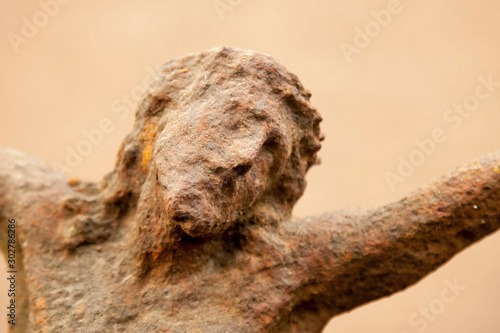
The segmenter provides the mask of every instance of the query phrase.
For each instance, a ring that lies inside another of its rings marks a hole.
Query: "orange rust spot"
[[[315,294],[315,295],[320,293],[321,289],[320,291],[320,288],[316,287],[311,287],[309,291],[311,292],[309,293]]]
[[[273,318],[272,317],[265,314],[263,314],[261,318],[262,318],[262,322],[266,325],[269,325],[273,320]]]
[[[45,326],[47,322],[46,317],[46,313],[45,309],[46,305],[45,299],[42,297],[36,299],[35,304],[36,313],[35,318],[35,323],[41,325],[43,325],[42,326],[43,332],[46,332],[46,328],[44,327],[43,326]],[[39,288],[43,287],[43,285],[39,283]]]
[[[36,300],[36,306],[38,310],[42,310],[45,309],[46,305],[45,300],[43,297],[41,297]]]
[[[72,177],[73,178],[69,178],[67,182],[68,184],[68,185],[72,186],[76,186],[76,185],[80,184],[80,180],[76,178]]]
[[[82,319],[84,317],[85,313],[85,307],[83,306],[79,305],[75,307],[74,312],[75,316],[80,319]]]
[[[157,260],[161,252],[161,249],[158,248],[158,246],[155,246],[151,252],[151,256],[152,256],[154,260]]]
[[[143,158],[141,163],[141,167],[142,165],[144,171],[147,171],[147,166],[151,158],[152,150],[152,148],[149,144],[146,149],[143,153]]]
[[[140,134],[140,141],[144,141],[144,149],[142,154],[142,158],[141,165],[143,169],[146,173],[147,167],[152,157],[153,151],[153,147],[154,139],[156,135],[156,130],[152,125],[148,125],[150,126],[147,126],[145,132]]]
[[[344,258],[346,262],[347,261],[350,260],[352,258],[352,254],[351,253],[347,253]]]
[[[180,73],[185,73],[189,71],[189,69],[183,69],[185,70],[181,70]]]

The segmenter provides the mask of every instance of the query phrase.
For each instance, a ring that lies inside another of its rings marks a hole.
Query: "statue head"
[[[309,104],[310,94],[295,76],[270,57],[258,53],[222,47],[167,62],[159,71],[137,112],[134,129],[125,140],[119,155],[114,178],[118,183],[120,174],[133,181],[114,189],[114,199],[125,194],[138,198],[138,224],[142,234],[157,234],[156,241],[165,232],[194,237],[209,237],[223,232],[235,224],[251,220],[271,218],[277,220],[290,217],[292,208],[305,189],[305,173],[317,160],[316,153],[320,148],[320,114]]]

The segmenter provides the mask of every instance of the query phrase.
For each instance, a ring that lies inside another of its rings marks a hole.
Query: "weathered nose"
[[[235,216],[233,211],[241,209],[231,204],[234,200],[234,196],[239,195],[237,190],[241,188],[242,178],[248,173],[252,166],[250,163],[241,163],[233,167],[224,167],[220,166],[209,168],[198,173],[197,177],[192,177],[188,179],[172,179],[170,186],[166,188],[165,199],[166,207],[170,221],[179,226],[184,232],[193,237],[202,237],[215,234],[225,230],[228,226],[229,220]]]
[[[200,206],[201,202],[201,198],[197,195],[190,193],[187,191],[180,191],[178,192],[168,193],[166,202],[167,206],[167,210],[172,220],[179,223],[184,223],[199,217],[200,213],[202,210]]]
[[[218,216],[217,212],[214,208],[217,203],[210,203],[209,200],[200,193],[196,193],[196,191],[185,190],[184,192],[170,193],[167,197],[166,203],[167,207],[167,211],[171,221],[178,225],[184,232],[193,237],[203,237],[210,234],[213,229]]]

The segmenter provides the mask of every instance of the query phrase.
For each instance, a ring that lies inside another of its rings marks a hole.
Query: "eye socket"
[[[173,220],[178,223],[182,223],[181,224],[186,222],[189,221],[190,217],[188,214],[186,214],[178,213],[173,216]]]
[[[246,174],[251,168],[251,165],[249,164],[242,164],[233,168],[233,170],[237,176],[242,176]]]
[[[271,150],[275,148],[278,144],[276,137],[272,136],[273,137],[269,137],[263,144],[262,148],[270,149]]]

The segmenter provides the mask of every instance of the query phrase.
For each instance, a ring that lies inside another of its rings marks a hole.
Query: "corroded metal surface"
[[[500,152],[491,154],[468,166],[461,168],[395,203],[371,211],[347,210],[301,219],[291,219],[291,209],[305,189],[305,173],[316,161],[321,139],[319,114],[309,103],[310,94],[296,77],[270,57],[253,52],[226,48],[217,48],[171,61],[162,67],[139,108],[134,128],[120,147],[115,170],[98,183],[85,183],[66,179],[35,158],[13,150],[0,150],[0,227],[5,229],[8,218],[15,218],[17,223],[19,274],[18,325],[11,332],[319,332],[331,317],[377,298],[394,293],[416,282],[464,248],[500,227]],[[1,232],[0,247],[6,248],[7,237]]]

